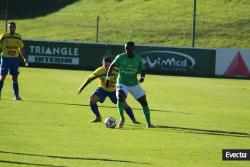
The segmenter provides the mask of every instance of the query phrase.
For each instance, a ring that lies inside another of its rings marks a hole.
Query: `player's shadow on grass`
[[[44,155],[40,154],[22,153],[13,152],[5,151],[1,151],[0,149],[0,154],[10,154],[15,155],[28,156],[39,157],[52,158],[59,159],[76,160],[94,161],[115,162],[122,163],[139,164],[149,165],[149,163],[138,162],[134,161],[122,160],[113,159],[101,158],[94,158],[76,157],[58,156]],[[35,165],[31,163],[30,164],[28,163],[12,161],[8,161],[0,160],[0,163],[9,163],[18,164]],[[56,166],[50,165],[36,164],[38,166],[45,166],[58,167]]]
[[[56,102],[40,101],[32,100],[28,100],[31,102],[37,102],[41,103],[56,104],[62,105],[77,106],[83,106],[88,107],[91,105],[87,104],[80,104],[72,103]],[[159,109],[151,109],[150,107],[150,111],[155,112],[165,112],[174,113],[185,114],[187,115],[192,114],[192,113],[177,111],[161,110]],[[115,106],[110,106],[98,105],[98,107],[103,108],[112,108],[116,109],[118,108],[114,105]],[[132,107],[133,110],[137,110],[141,111],[143,109],[141,108],[134,108]]]
[[[21,165],[34,166],[38,166],[53,167],[66,167],[68,166],[63,166],[51,165],[43,164],[31,163],[16,161],[11,161],[7,160],[9,161],[5,160],[0,160],[0,165],[1,163],[8,164]]]
[[[229,131],[213,130],[198,129],[194,128],[177,127],[170,126],[158,125],[160,126],[156,126],[156,128],[159,128],[171,130],[183,133],[190,133],[197,134],[214,135],[222,136],[239,137],[250,138],[250,134],[249,133],[239,132]]]

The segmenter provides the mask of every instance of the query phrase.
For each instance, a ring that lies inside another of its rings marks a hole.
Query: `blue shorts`
[[[19,59],[17,58],[13,58],[3,57],[2,55],[0,65],[0,74],[6,76],[8,73],[8,71],[11,75],[16,76],[19,74]]]
[[[91,96],[95,95],[95,96],[99,97],[101,103],[103,103],[108,95],[108,97],[109,97],[111,101],[115,104],[117,103],[116,91],[110,92],[107,91],[101,88],[97,88],[93,94]]]

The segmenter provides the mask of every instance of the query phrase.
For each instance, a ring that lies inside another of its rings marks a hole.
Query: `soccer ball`
[[[116,120],[112,117],[107,117],[104,122],[106,128],[115,128],[116,124]]]

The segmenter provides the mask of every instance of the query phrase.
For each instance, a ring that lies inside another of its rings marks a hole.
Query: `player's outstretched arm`
[[[77,94],[80,94],[82,91],[89,83],[97,78],[98,78],[98,77],[95,72],[93,73],[87,78],[79,89],[78,88]]]
[[[85,87],[92,81],[87,79],[78,90],[77,93],[78,94],[80,94]]]
[[[78,89],[77,94],[80,94],[82,92],[83,88],[83,86],[82,86]]]
[[[115,65],[114,62],[112,62],[108,70],[105,82],[105,86],[108,87],[109,87],[110,76],[112,72],[112,70],[113,70]]]

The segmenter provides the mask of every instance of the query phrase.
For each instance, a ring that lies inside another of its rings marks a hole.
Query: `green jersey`
[[[120,83],[129,86],[133,86],[138,84],[139,83],[137,77],[138,72],[140,72],[140,70],[144,70],[145,69],[144,64],[142,59],[139,55],[133,54],[135,55],[131,58],[128,57],[126,53],[121,54],[117,55],[114,61],[115,65],[119,68],[119,74],[117,79],[117,83]]]

